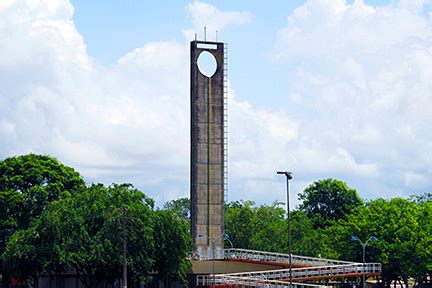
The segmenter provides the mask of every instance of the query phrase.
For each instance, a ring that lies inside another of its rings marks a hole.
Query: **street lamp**
[[[355,236],[354,235],[351,239],[351,241],[359,241],[362,247],[362,254],[363,272],[362,278],[363,284],[363,288],[367,287],[366,286],[365,277],[365,251],[367,244],[371,241],[377,241],[378,239],[374,236],[370,237],[367,241],[363,242],[357,237]]]
[[[229,238],[229,235],[228,234],[224,234],[224,240],[228,241],[230,245],[230,249],[233,249],[234,247],[232,242]]]
[[[212,271],[213,287],[215,284],[215,247],[217,240],[218,240],[222,237],[229,240],[229,235],[225,233],[222,234],[215,238],[211,239],[207,236],[203,234],[198,234],[198,237],[202,238],[205,237],[211,241],[212,245]],[[232,246],[232,243],[233,242],[229,241],[231,244]]]
[[[289,287],[292,287],[292,265],[291,246],[291,231],[290,212],[289,201],[290,197],[289,188],[289,181],[294,178],[293,177],[293,173],[292,172],[284,171],[277,171],[277,174],[284,175],[285,175],[287,183],[287,207],[288,227],[288,240],[289,260]]]

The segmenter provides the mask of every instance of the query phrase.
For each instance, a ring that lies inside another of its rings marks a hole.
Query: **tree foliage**
[[[319,257],[332,258],[334,255],[333,251],[329,248],[328,243],[328,239],[327,235],[323,233],[320,229],[315,229],[311,220],[306,215],[304,212],[298,210],[291,212],[291,224],[292,246],[292,251],[294,254],[313,257]]]
[[[302,202],[299,206],[300,210],[305,212],[308,218],[310,218],[316,228],[322,228],[331,225],[332,221],[336,221],[342,219],[346,219],[347,214],[350,214],[353,210],[355,208],[362,205],[362,201],[356,190],[348,187],[345,182],[333,179],[323,179],[315,182],[306,188],[303,192],[299,194],[299,198]]]
[[[271,205],[262,205],[254,208],[254,213],[253,230],[253,235],[251,239],[251,243],[252,249],[257,250],[280,252],[284,253],[288,252],[288,244],[287,223],[285,210],[282,208],[283,202],[275,202]]]
[[[282,207],[283,203],[277,201],[271,205],[267,205],[255,206],[255,203],[250,201],[238,201],[227,204],[225,214],[226,232],[235,247],[241,248],[284,253],[288,253],[288,225],[286,212]],[[311,220],[307,218],[304,212],[299,211],[295,211],[291,214],[292,246],[293,253],[309,256],[315,256],[329,252],[325,245],[325,239],[313,226]]]
[[[134,282],[164,281],[168,285],[175,279],[183,280],[190,263],[186,256],[191,247],[189,228],[190,201],[186,198],[169,201],[164,206],[164,210],[154,210],[154,201],[129,184],[105,186],[99,183],[87,187],[79,174],[51,157],[32,154],[9,158],[0,163],[0,247],[3,278],[14,277],[27,282],[29,286],[38,286],[37,280],[42,273],[57,273],[73,266],[86,287],[95,287],[103,280],[109,283],[120,278],[123,260],[123,240],[127,238],[129,281]],[[292,253],[302,255],[356,261],[361,261],[362,249],[358,242],[351,241],[352,235],[366,241],[371,236],[377,237],[379,241],[371,241],[366,250],[366,261],[382,263],[381,285],[388,287],[392,281],[401,281],[407,284],[410,279],[419,287],[428,281],[428,277],[432,272],[432,202],[430,193],[409,198],[378,199],[363,203],[356,191],[340,180],[326,179],[314,182],[301,193],[299,209],[291,212]],[[234,247],[286,253],[288,249],[288,228],[287,215],[281,202],[257,206],[253,201],[234,201],[225,206],[225,230]]]
[[[6,225],[18,227],[25,227],[44,210],[49,203],[59,198],[66,197],[83,188],[85,184],[81,176],[73,168],[65,166],[52,157],[41,155],[29,154],[23,156],[7,158],[0,163],[0,200],[6,209],[3,211],[12,212],[9,217],[2,218],[3,226],[6,220]]]
[[[226,205],[225,214],[225,230],[234,247],[257,250],[280,252],[286,252],[287,243],[287,223],[285,217],[285,210],[280,206],[284,203],[276,202],[271,205],[267,205],[255,206],[255,203],[251,201],[235,201]]]
[[[14,267],[8,264],[20,263],[24,264],[38,258],[41,250],[49,251],[54,259],[48,263],[45,258],[41,258],[41,265],[34,265],[36,272],[59,270],[69,267],[75,268],[81,281],[88,287],[95,287],[103,280],[113,281],[121,277],[123,237],[124,229],[126,228],[128,244],[128,260],[131,279],[138,281],[146,281],[150,279],[149,273],[154,267],[153,211],[153,201],[137,190],[126,184],[106,187],[98,183],[71,197],[52,203],[32,225],[30,229],[20,231],[14,234],[10,243],[4,257],[6,266],[10,269],[10,273],[16,277],[22,279],[24,270],[19,267]],[[20,261],[13,261],[19,251],[27,251]],[[123,226],[123,217],[127,217],[127,226]]]
[[[158,272],[158,278],[165,282],[166,287],[170,287],[171,280],[180,280],[184,282],[186,281],[186,272],[190,267],[190,262],[187,258],[188,254],[191,250],[191,238],[189,230],[189,222],[182,218],[179,218],[178,214],[171,210],[156,210],[155,233],[155,239],[156,251],[155,260],[156,258],[155,267]]]
[[[225,206],[225,233],[229,235],[229,238],[232,243],[234,247],[247,249],[252,247],[250,241],[252,237],[254,232],[252,228],[253,226],[254,210],[253,206],[255,202],[249,201],[244,202],[242,201],[235,201],[230,203]]]
[[[155,277],[154,271],[159,272],[158,279],[185,279],[185,271],[189,267],[187,255],[190,249],[190,238],[187,222],[172,211],[155,211],[153,200],[129,184],[105,186],[101,184],[96,184],[86,187],[78,173],[50,157],[37,155],[29,155],[7,159],[0,165],[2,170],[1,181],[0,200],[5,209],[0,211],[0,224],[11,229],[4,229],[4,249],[1,254],[4,269],[3,274],[27,282],[33,286],[37,286],[37,281],[42,273],[57,273],[69,268],[74,268],[85,287],[95,287],[102,282],[112,283],[121,277],[123,261],[123,239],[127,240],[128,279],[133,283],[147,283]],[[14,204],[21,209],[13,209]]]
[[[311,196],[307,205],[300,206],[304,209],[292,211],[291,220],[292,252],[301,255],[362,262],[362,248],[359,242],[350,240],[354,235],[363,241],[373,236],[377,237],[379,241],[369,241],[366,251],[366,262],[380,262],[382,266],[381,285],[386,288],[394,281],[399,281],[406,284],[410,281],[414,281],[415,287],[422,287],[426,282],[431,285],[428,275],[432,272],[432,204],[429,193],[408,199],[397,198],[391,199],[378,199],[366,202],[363,206],[355,190],[349,188],[341,181],[329,179],[319,181],[308,187],[305,195]],[[237,201],[227,205],[225,214],[226,230],[235,247],[287,253],[287,221],[285,212],[280,204],[256,206],[254,202],[248,201]],[[330,199],[343,198],[348,201],[337,200],[336,203],[345,203],[344,209],[329,208],[332,203],[327,199],[316,197],[320,191]],[[324,211],[328,211],[331,215],[328,218]],[[338,187],[342,184],[341,188],[335,189],[334,184]],[[311,207],[320,208],[316,210]],[[315,201],[315,205],[310,205]]]
[[[358,242],[350,240],[354,235],[364,242],[373,236],[378,238],[378,241],[370,241],[366,250],[366,262],[382,262],[382,285],[388,287],[392,281],[401,281],[407,285],[409,279],[415,279],[417,284],[423,283],[426,279],[425,277],[430,269],[432,252],[430,248],[432,244],[432,222],[429,216],[431,212],[428,203],[420,205],[406,199],[394,198],[389,200],[377,199],[369,202],[363,207],[356,209],[354,213],[348,215],[346,220],[340,221],[336,224],[327,228],[322,232],[332,236],[330,245],[340,259],[362,262],[362,249]]]
[[[64,165],[52,157],[41,155],[30,154],[21,156],[8,158],[0,162],[0,253],[4,252],[6,246],[10,237],[15,231],[27,228],[46,208],[51,202],[60,199],[66,198],[85,187],[85,184],[81,176],[72,168]],[[0,273],[2,273],[5,282],[9,277],[1,260],[0,267]],[[26,232],[20,232],[22,238]]]
[[[174,213],[180,218],[187,221],[190,221],[190,216],[191,204],[190,199],[185,197],[186,198],[181,198],[168,201],[168,202],[164,203],[163,208],[164,210],[168,210],[173,212]]]

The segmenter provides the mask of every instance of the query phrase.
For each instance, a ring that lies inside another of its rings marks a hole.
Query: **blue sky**
[[[190,26],[191,18],[187,13],[185,8],[191,1],[170,1],[166,2],[150,1],[89,1],[75,0],[71,2],[75,7],[74,20],[78,30],[84,37],[89,54],[105,65],[111,66],[123,55],[137,47],[141,47],[148,42],[173,40],[181,42],[186,40],[181,30]],[[284,86],[279,76],[278,68],[267,61],[266,56],[270,52],[277,35],[272,32],[286,26],[288,17],[294,9],[306,2],[302,0],[282,1],[272,2],[270,6],[266,1],[244,1],[209,1],[205,2],[224,10],[243,11],[250,11],[253,15],[253,21],[248,25],[240,27],[235,27],[226,31],[219,31],[219,40],[229,44],[229,65],[231,81],[238,84],[237,89],[240,95],[245,95],[249,101],[265,107],[273,107],[280,104],[279,97],[275,97],[274,101],[267,101],[262,95],[269,92],[276,95],[285,93]],[[389,0],[364,1],[369,5],[381,6],[393,2]],[[215,39],[215,31],[208,31],[209,39]],[[203,37],[203,29],[196,31],[199,36]],[[263,77],[261,70],[265,72],[267,77]],[[250,85],[250,83],[259,83],[259,85]]]
[[[284,184],[274,171],[285,169],[294,171],[292,206],[297,204],[296,195],[314,180],[325,178],[343,179],[364,198],[394,197],[431,192],[432,133],[428,125],[432,120],[432,51],[431,0],[356,1],[334,0],[275,1],[270,4],[262,1],[161,1],[4,0],[0,4],[0,158],[32,152],[51,155],[81,172],[87,182],[130,182],[161,203],[174,198],[188,196],[189,162],[189,43],[195,32],[201,38],[206,24],[208,39],[213,39],[217,28],[219,40],[228,43],[229,71],[229,200],[248,199],[262,204],[284,199]]]
[[[191,1],[166,1],[162,3],[157,1],[94,1],[72,0],[75,10],[73,19],[80,33],[85,37],[89,54],[95,57],[104,64],[109,65],[115,63],[118,58],[137,47],[143,46],[146,42],[173,40],[181,41],[185,40],[180,30],[190,26],[190,17],[186,14],[185,7]],[[246,39],[251,42],[249,47],[255,52],[268,48],[271,42],[266,45],[266,42],[275,40],[275,35],[269,31],[285,27],[287,20],[287,16],[297,7],[306,2],[301,0],[285,1],[276,1],[270,5],[263,1],[244,1],[206,1],[208,3],[227,10],[249,11],[255,15],[254,23],[247,27],[228,31],[221,35],[222,40],[234,45],[237,39]],[[373,1],[365,1],[365,3],[378,6],[392,3],[388,0],[377,0]],[[239,50],[243,50],[239,44]],[[256,37],[258,33],[261,37]]]

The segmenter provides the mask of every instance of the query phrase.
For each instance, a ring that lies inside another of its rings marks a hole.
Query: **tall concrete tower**
[[[223,257],[224,209],[224,200],[226,173],[226,148],[225,109],[226,101],[225,56],[224,43],[203,41],[191,41],[191,188],[191,229],[193,240],[194,250],[199,256],[201,260]],[[211,57],[215,63],[215,70],[206,75],[199,63],[203,56]]]

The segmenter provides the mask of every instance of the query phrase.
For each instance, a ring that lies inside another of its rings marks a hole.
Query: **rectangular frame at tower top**
[[[191,107],[191,169],[190,173],[191,221],[191,230],[195,253],[202,259],[223,258],[224,222],[224,141],[224,123],[224,79],[224,43],[204,41],[191,41],[191,81],[190,85]],[[201,71],[206,63],[201,64],[201,60],[205,60],[204,56],[215,61],[216,66],[212,75],[207,71]]]

